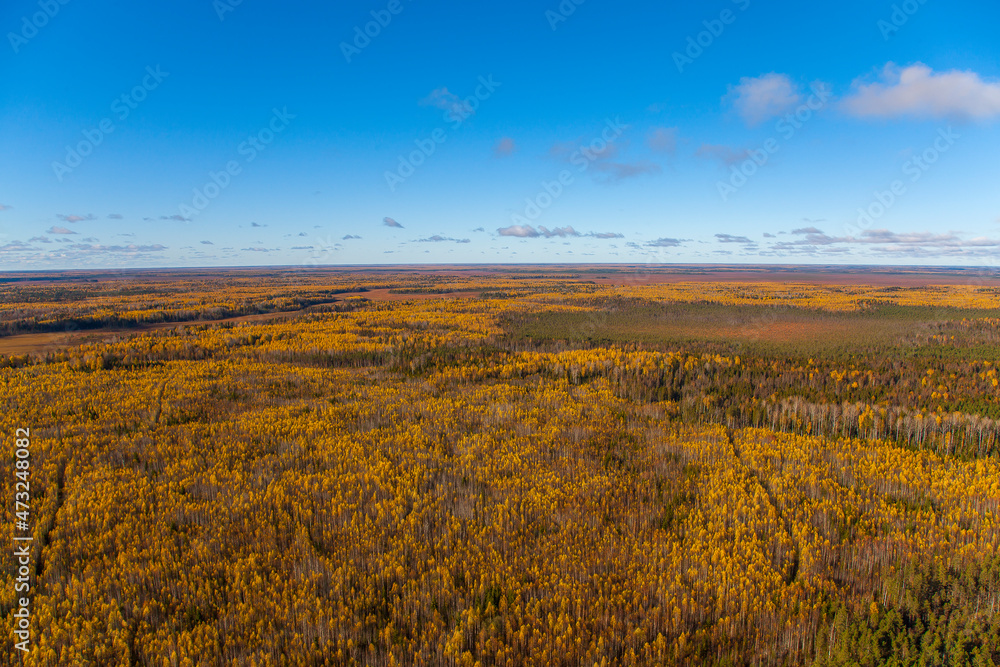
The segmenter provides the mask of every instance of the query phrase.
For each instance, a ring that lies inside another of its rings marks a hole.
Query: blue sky
[[[718,0],[703,3],[511,2],[458,7],[412,0],[318,3],[191,0],[157,6],[105,1],[13,0],[0,7],[0,269],[247,265],[511,262],[701,262],[994,265],[1000,250],[1000,190],[997,186],[1000,118],[1000,5],[965,1],[807,3]]]

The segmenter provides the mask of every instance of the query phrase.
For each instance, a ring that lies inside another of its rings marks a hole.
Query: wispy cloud
[[[660,166],[648,160],[629,161],[623,158],[623,154],[628,150],[630,142],[614,140],[607,141],[602,138],[600,141],[585,143],[578,140],[554,143],[549,150],[549,156],[554,159],[567,162],[578,167],[583,164],[593,172],[595,181],[605,183],[612,183],[645,174],[657,173],[661,171]]]
[[[165,221],[189,222],[193,219],[177,214],[172,215],[162,215],[154,217],[143,217],[143,221],[148,222]]]
[[[977,237],[965,240],[955,233],[937,234],[929,232],[921,232],[897,233],[884,229],[863,231],[861,238],[855,241],[866,244],[883,245],[912,246],[928,246],[931,250],[936,249],[946,250],[951,249],[984,248],[995,248],[1000,247],[1000,239],[992,239],[985,237]]]
[[[537,229],[530,225],[510,225],[512,226],[497,229],[499,236],[507,236],[525,238],[536,238],[540,237],[547,238],[559,237],[561,238],[582,236],[571,226],[567,226],[553,229],[549,229],[544,226],[539,226]]]
[[[162,252],[169,248],[161,244],[143,245],[137,245],[131,244],[127,246],[114,245],[112,246],[85,244],[74,244],[67,247],[71,250],[88,254],[128,254],[154,252]]]
[[[672,154],[676,152],[677,147],[678,127],[669,128],[663,127],[652,127],[646,138],[647,145],[653,151],[661,153]]]
[[[513,138],[507,137],[502,137],[494,147],[494,154],[499,157],[507,156],[512,154],[517,150],[517,146]]]
[[[857,237],[832,237],[815,228],[793,230],[792,234],[801,237],[793,240],[776,243],[770,246],[771,250],[789,254],[812,255],[832,253],[841,254],[863,249],[876,256],[920,258],[940,257],[975,258],[996,256],[1000,249],[1000,240],[984,237],[965,238],[957,233],[909,232],[899,233],[884,229],[866,230]]]
[[[1000,82],[985,82],[975,72],[954,70],[938,73],[920,62],[901,69],[893,63],[888,63],[882,70],[879,81],[869,83],[859,80],[854,83],[852,93],[841,102],[846,113],[859,117],[876,117],[889,118],[905,116],[936,118],[983,119],[1000,116]]]
[[[0,247],[0,252],[7,253],[21,252],[35,250],[33,247],[20,241],[16,240],[1,246]]]
[[[434,90],[425,98],[419,102],[421,105],[434,107],[446,111],[450,118],[454,120],[461,119],[473,114],[474,110],[460,98],[456,95],[450,92],[445,86]]]
[[[439,235],[434,235],[428,238],[418,239],[414,242],[453,242],[461,244],[469,243],[472,241],[468,238],[462,239],[457,239],[450,237],[446,237]]]
[[[77,234],[76,232],[64,227],[53,226],[45,232],[51,234],[58,234],[62,235]]]
[[[72,223],[76,223],[84,221],[91,221],[96,219],[94,215],[90,214],[86,215],[68,214],[70,215],[57,214],[57,218],[65,222]]]
[[[645,245],[649,247],[668,248],[673,247],[678,247],[690,240],[686,239],[680,239],[674,238],[662,237],[653,241],[647,242]],[[634,244],[628,244],[631,246]]]
[[[386,226],[396,228],[403,228],[403,225],[394,219],[390,217],[385,217],[383,220],[383,224]]]
[[[756,126],[768,120],[782,115],[800,103],[802,96],[786,74],[770,73],[759,77],[743,77],[737,86],[731,86],[724,99],[729,99],[739,115],[751,126]]]
[[[698,157],[717,160],[727,167],[747,159],[748,153],[747,149],[739,149],[724,145],[702,144],[697,150],[695,154]]]
[[[662,170],[660,166],[648,160],[641,160],[633,163],[615,162],[599,162],[595,163],[594,167],[597,172],[605,175],[604,182],[616,182],[645,174],[659,173]]]
[[[736,236],[722,233],[718,233],[714,235],[717,240],[722,243],[730,243],[753,244],[756,243],[745,236]]]

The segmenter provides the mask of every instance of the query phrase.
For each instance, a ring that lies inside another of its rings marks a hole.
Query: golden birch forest
[[[992,666],[1000,663],[1000,287],[975,280],[846,280],[713,280],[693,275],[666,282],[647,270],[586,268],[421,272],[324,270],[161,272],[0,282],[0,427],[5,443],[3,534],[15,534],[15,431],[30,428],[31,652],[15,650],[17,560],[6,547],[0,556],[0,664],[32,666],[527,665],[920,665]]]

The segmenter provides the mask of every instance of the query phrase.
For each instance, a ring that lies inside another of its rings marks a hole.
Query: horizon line
[[[460,262],[361,264],[332,264],[212,265],[128,267],[96,267],[20,269],[14,270],[0,269],[0,275],[105,272],[130,272],[224,270],[312,270],[316,271],[346,269],[419,269],[473,267],[517,268],[538,267],[570,268],[575,267],[606,268],[639,266],[665,268],[672,267],[685,268],[709,267],[735,269],[766,269],[785,268],[808,269],[854,269],[925,270],[938,273],[943,270],[984,270],[1000,273],[1000,266],[995,265],[893,264],[876,264],[872,263],[850,264],[829,263],[823,264],[782,263],[682,262],[641,262],[488,262],[482,263]]]

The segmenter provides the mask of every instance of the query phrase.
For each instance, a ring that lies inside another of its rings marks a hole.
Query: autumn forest
[[[520,665],[998,665],[1000,655],[1000,282],[971,275],[870,274],[814,276],[659,272],[651,268],[578,266],[441,270],[233,270],[13,276],[0,283],[0,430],[5,436],[2,529],[29,547],[22,561],[10,547],[0,551],[0,664],[37,666]],[[30,652],[17,649],[18,611],[30,599]],[[14,455],[21,429],[30,430],[30,455]],[[29,561],[28,594],[16,588],[23,561]]]

